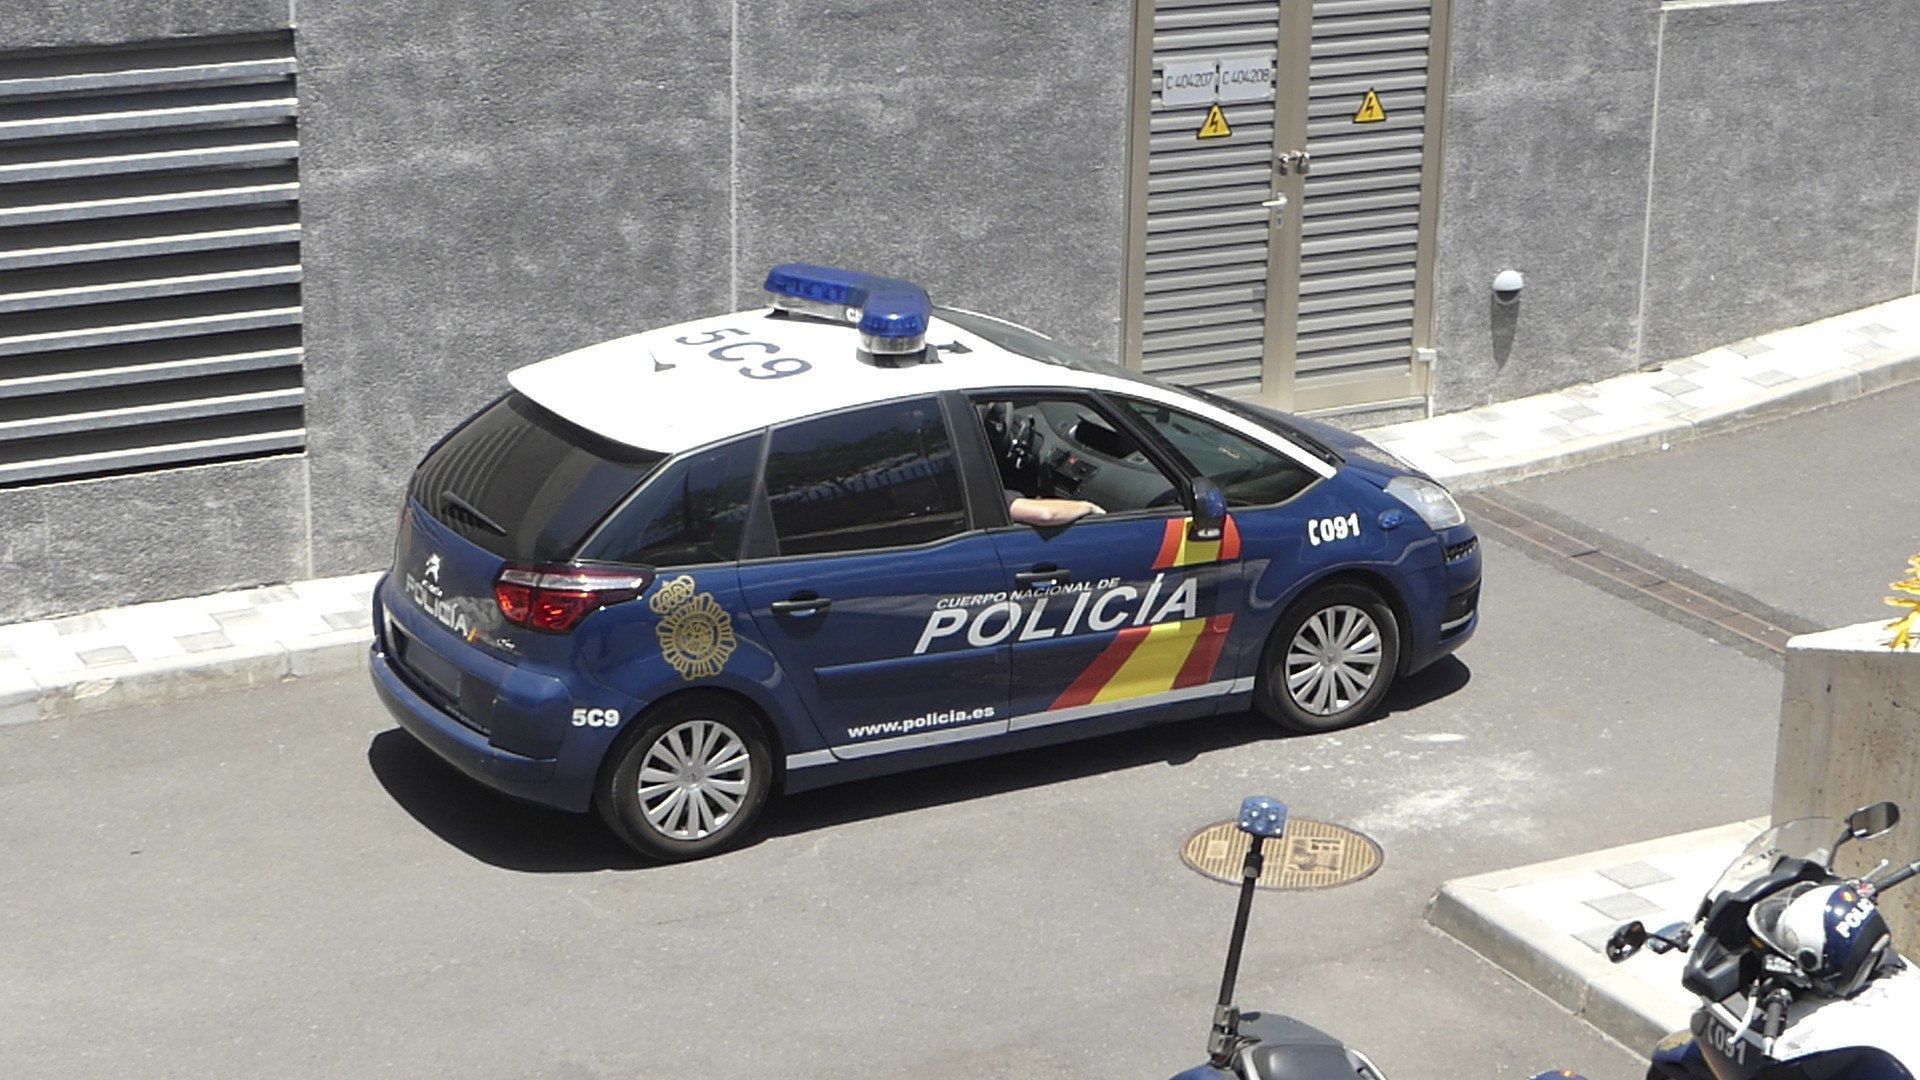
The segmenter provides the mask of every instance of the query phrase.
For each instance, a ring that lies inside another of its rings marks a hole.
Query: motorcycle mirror
[[[1612,934],[1606,945],[1606,954],[1611,963],[1620,963],[1635,954],[1648,940],[1648,934],[1643,924],[1636,920],[1623,925]]]
[[[1846,820],[1849,839],[1856,840],[1870,839],[1888,833],[1901,820],[1898,805],[1888,800],[1857,809]]]
[[[1276,800],[1262,796],[1252,796],[1243,800],[1237,819],[1237,827],[1252,836],[1270,839],[1280,837],[1284,832],[1288,814],[1288,807]]]

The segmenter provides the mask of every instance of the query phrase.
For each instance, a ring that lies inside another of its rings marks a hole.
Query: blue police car
[[[1475,535],[1445,489],[1359,437],[1274,411],[1148,380],[997,318],[939,307],[909,282],[792,264],[769,273],[770,308],[709,318],[606,342],[511,372],[510,391],[433,446],[411,478],[392,570],[376,590],[371,673],[384,702],[408,731],[475,780],[513,796],[572,811],[595,810],[630,845],[661,860],[702,856],[740,839],[772,793],[1250,706],[1295,732],[1332,730],[1367,718],[1395,680],[1458,648],[1475,630],[1481,565]]]

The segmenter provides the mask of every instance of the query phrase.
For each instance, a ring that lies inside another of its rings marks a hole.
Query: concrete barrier
[[[1773,818],[1776,822],[1809,816],[1841,817],[1865,804],[1888,798],[1900,804],[1904,819],[1889,837],[1850,847],[1839,859],[1843,872],[1864,873],[1885,857],[1904,863],[1920,857],[1920,650],[1894,652],[1885,645],[1890,635],[1881,620],[1793,638],[1788,644],[1773,797]],[[1882,908],[1903,954],[1920,959],[1920,881],[1911,882],[1890,894]]]

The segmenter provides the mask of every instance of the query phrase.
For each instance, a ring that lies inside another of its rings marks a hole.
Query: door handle
[[[785,600],[775,601],[770,604],[770,610],[777,615],[808,616],[828,609],[832,603],[831,599],[822,597],[810,591],[803,591]]]
[[[1071,572],[1051,564],[1040,564],[1028,572],[1016,573],[1015,578],[1016,585],[1027,586],[1034,586],[1042,584],[1056,585],[1068,583],[1072,580]]]
[[[1276,210],[1286,207],[1289,203],[1289,198],[1284,194],[1276,194],[1273,198],[1262,202],[1261,207]]]

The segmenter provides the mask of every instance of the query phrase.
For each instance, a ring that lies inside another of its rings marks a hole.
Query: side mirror
[[[1611,935],[1606,945],[1606,955],[1612,963],[1621,963],[1636,953],[1647,942],[1648,934],[1642,922],[1634,921],[1622,926]]]
[[[1884,834],[1894,828],[1900,820],[1900,813],[1897,805],[1889,801],[1884,801],[1858,809],[1850,814],[1846,820],[1848,838],[1854,840],[1870,839]]]
[[[1189,539],[1199,541],[1216,541],[1221,539],[1228,511],[1227,500],[1223,491],[1212,480],[1202,477],[1191,481],[1191,496],[1192,515],[1188,533]]]
[[[1288,814],[1288,807],[1276,800],[1262,796],[1254,796],[1243,799],[1236,823],[1238,828],[1252,836],[1271,839],[1281,836],[1284,832]]]

